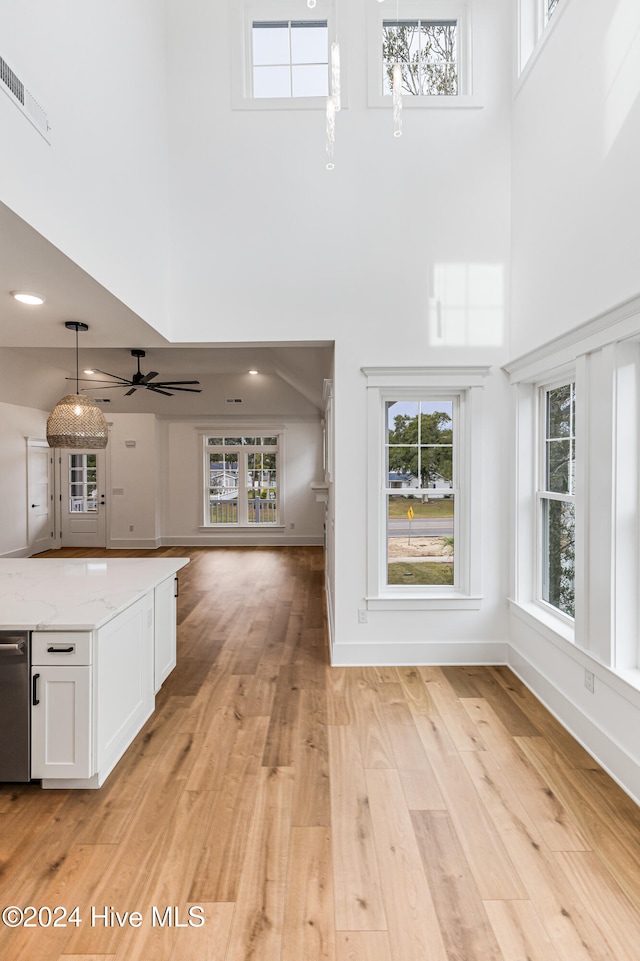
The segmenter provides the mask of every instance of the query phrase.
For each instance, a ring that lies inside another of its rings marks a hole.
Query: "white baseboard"
[[[466,641],[462,642],[426,642],[334,643],[332,647],[332,666],[366,666],[461,665],[507,665],[508,649],[507,642]]]
[[[200,535],[181,537],[163,537],[159,546],[212,547],[256,547],[265,546],[269,547],[286,546],[323,546],[324,540],[323,535],[302,535],[298,536],[285,534],[278,535],[249,532],[245,534]]]
[[[32,556],[30,551],[28,547],[4,553],[0,555],[0,557],[5,558],[17,558],[28,557]]]
[[[575,703],[574,699],[564,692],[538,669],[520,652],[510,645],[508,665],[524,684],[561,724],[601,766],[632,799],[636,804],[640,804],[640,760],[631,754],[631,750],[636,741],[637,722],[630,732],[630,746],[626,747],[616,738],[606,732]],[[596,677],[596,690],[601,680]],[[628,711],[630,706],[628,702],[625,706]]]
[[[162,546],[161,540],[156,538],[127,539],[123,538],[110,540],[107,545],[107,549],[127,549],[154,550]]]

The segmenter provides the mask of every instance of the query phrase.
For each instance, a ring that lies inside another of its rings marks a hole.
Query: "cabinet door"
[[[155,650],[154,689],[156,694],[163,682],[176,665],[176,608],[177,578],[173,576],[164,581],[155,588]]]
[[[32,671],[32,705],[31,709],[32,727],[31,778],[87,778],[92,775],[91,752],[91,668],[87,666],[33,666]]]

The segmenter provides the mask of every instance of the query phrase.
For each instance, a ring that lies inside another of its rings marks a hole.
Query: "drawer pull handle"
[[[50,646],[47,649],[47,653],[62,653],[60,654],[72,653],[74,650],[74,644],[66,648],[57,648]]]
[[[40,675],[38,672],[33,675],[32,686],[32,702],[34,706],[39,704],[40,702],[37,696],[37,682]]]

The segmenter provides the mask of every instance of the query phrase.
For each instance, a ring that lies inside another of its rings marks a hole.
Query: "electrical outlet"
[[[368,613],[366,609],[358,609],[358,623],[362,624],[367,623],[368,619]]]
[[[594,673],[585,668],[585,674],[584,681],[586,689],[591,693],[594,693]]]

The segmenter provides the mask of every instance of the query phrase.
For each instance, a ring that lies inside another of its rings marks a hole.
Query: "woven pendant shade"
[[[48,418],[46,433],[49,446],[55,448],[70,448],[101,449],[107,447],[108,437],[108,427],[103,413],[93,400],[85,396],[77,394],[70,394],[65,396],[58,402]]]

